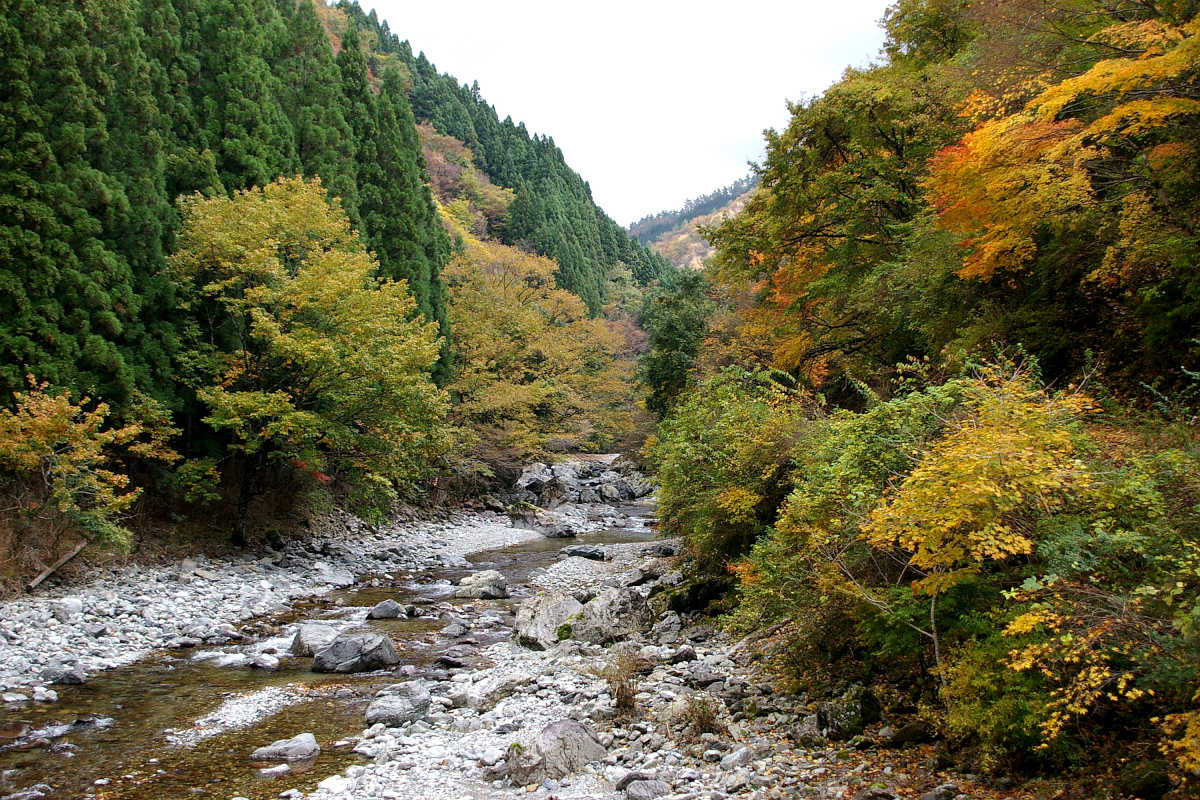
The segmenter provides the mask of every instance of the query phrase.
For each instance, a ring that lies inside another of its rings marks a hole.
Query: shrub
[[[722,572],[728,562],[739,558],[774,521],[781,499],[787,494],[792,451],[803,420],[802,397],[778,382],[776,374],[730,368],[707,380],[687,401],[677,405],[661,426],[659,437],[649,448],[661,485],[659,514],[664,533],[682,536],[689,552],[703,568]]]

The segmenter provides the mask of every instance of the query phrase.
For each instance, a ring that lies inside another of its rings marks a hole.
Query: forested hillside
[[[124,0],[67,7],[8,0],[0,20],[5,92],[0,101],[0,352],[0,462],[10,509],[0,530],[4,581],[42,567],[77,537],[117,544],[128,541],[130,518],[205,519],[238,539],[332,500],[379,518],[397,498],[486,485],[496,468],[539,454],[550,441],[571,448],[611,447],[630,435],[636,393],[631,381],[638,339],[630,316],[644,286],[671,276],[670,267],[620,230],[599,208],[550,138],[530,135],[421,57],[356,6],[241,0]],[[488,265],[504,264],[535,295],[514,297]],[[453,296],[442,273],[451,267],[460,290]],[[488,328],[505,316],[521,330]],[[529,305],[523,317],[510,302]]]
[[[646,216],[629,226],[629,232],[645,245],[649,245],[663,237],[667,232],[681,228],[697,218],[712,214],[721,210],[756,186],[758,181],[756,175],[750,175],[703,196],[687,200],[681,209],[660,212]]]
[[[687,202],[682,210],[661,212],[644,218],[630,227],[630,233],[646,244],[654,252],[662,256],[678,269],[701,269],[714,249],[701,232],[701,228],[714,226],[740,212],[750,197],[757,182],[756,177],[751,176],[715,192]]]
[[[768,132],[759,185],[740,214],[704,231],[716,249],[707,271],[648,297],[642,315],[652,348],[641,364],[651,407],[665,416],[649,452],[662,480],[661,526],[689,543],[692,601],[711,599],[735,631],[773,633],[779,675],[820,696],[863,684],[915,741],[941,741],[944,758],[964,769],[1029,780],[1030,797],[1194,797],[1200,745],[1200,574],[1196,568],[1200,511],[1200,227],[1200,20],[1196,3],[899,1],[887,12],[885,58],[875,67],[851,70],[819,97],[793,105],[787,128]],[[817,716],[798,736],[821,740]]]
[[[502,240],[556,260],[559,285],[580,296],[594,314],[605,303],[604,282],[616,270],[628,269],[641,286],[671,276],[669,263],[629,237],[592,199],[590,187],[567,163],[551,137],[528,133],[523,123],[515,123],[510,116],[501,121],[494,108],[480,96],[478,84],[468,87],[452,76],[439,73],[423,52],[414,57],[410,43],[401,40],[372,12],[365,14],[356,2],[341,1],[337,6],[364,30],[380,63],[396,62],[404,67],[410,80],[412,109],[419,121],[429,121],[439,133],[455,137],[470,148],[480,169],[496,184],[516,192],[503,225],[496,231]]]

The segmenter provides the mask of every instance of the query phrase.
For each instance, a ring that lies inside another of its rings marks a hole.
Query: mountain
[[[726,218],[736,215],[745,205],[757,186],[757,178],[751,175],[706,195],[687,201],[681,209],[661,212],[647,216],[631,225],[628,232],[678,269],[701,269],[705,260],[713,253],[713,248],[699,232],[700,227],[716,225]]]

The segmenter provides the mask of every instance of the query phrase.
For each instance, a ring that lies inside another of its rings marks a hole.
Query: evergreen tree
[[[282,106],[288,115],[294,134],[296,151],[303,174],[310,177],[318,174],[332,197],[340,197],[353,222],[358,223],[355,157],[355,139],[342,111],[342,98],[338,88],[339,74],[328,38],[311,0],[302,0],[287,21],[287,44],[274,68],[280,79]]]
[[[0,391],[6,399],[25,383],[25,373],[93,396],[122,397],[133,388],[133,375],[116,344],[137,307],[130,268],[105,240],[102,221],[119,188],[88,162],[89,151],[103,149],[107,131],[102,99],[88,81],[101,57],[88,42],[88,24],[80,10],[55,8],[29,0],[3,0],[0,17],[0,78],[6,90],[0,96],[0,285],[0,318],[5,322],[0,332]]]
[[[268,44],[268,31],[256,15],[257,8],[239,0],[179,0],[176,8],[187,9],[180,17],[187,27],[183,41],[187,52],[188,80],[200,133],[197,152],[208,149],[214,152],[218,174],[226,190],[264,185],[281,174],[293,173],[298,168],[292,130],[280,102],[280,88],[264,57]]]

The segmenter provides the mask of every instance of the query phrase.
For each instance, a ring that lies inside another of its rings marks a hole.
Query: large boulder
[[[503,574],[495,570],[485,570],[468,575],[462,578],[453,596],[460,598],[481,599],[496,599],[508,597],[507,580]]]
[[[251,760],[292,762],[313,759],[321,752],[313,733],[303,733],[289,739],[278,740],[269,745],[258,748],[251,754]]]
[[[74,685],[82,684],[86,681],[88,676],[84,670],[78,663],[71,661],[54,660],[41,671],[40,677],[43,682],[49,684]]]
[[[519,490],[527,490],[536,494],[540,491],[555,478],[553,471],[546,463],[536,462],[525,466],[514,487]]]
[[[318,561],[311,565],[315,578],[318,582],[328,584],[336,588],[347,588],[355,583],[354,575],[347,568],[334,566]]]
[[[514,671],[493,671],[488,673],[481,679],[473,683],[454,683],[448,696],[454,706],[469,708],[480,713],[484,713],[491,710],[502,700],[508,697],[523,687],[536,687],[536,676],[522,670]]]
[[[881,707],[879,701],[870,690],[860,686],[854,686],[845,692],[839,699],[818,704],[817,709],[818,723],[825,736],[833,741],[846,740],[863,733],[866,725],[877,722],[881,719]]]
[[[567,517],[558,512],[547,511],[538,513],[535,517],[535,522],[533,529],[539,531],[544,537],[553,539],[560,538],[574,538],[578,533]]]
[[[385,636],[374,633],[343,633],[315,652],[312,668],[313,672],[353,673],[370,671],[392,666],[399,662],[400,658],[390,640]]]
[[[293,655],[304,657],[312,657],[316,651],[328,645],[338,634],[337,629],[329,624],[315,623],[302,623],[297,629],[289,649]]]
[[[575,623],[580,619],[584,606],[572,596],[559,594],[539,594],[524,601],[516,612],[514,636],[520,645],[537,650],[551,649],[557,642],[573,637]]]
[[[367,619],[393,619],[398,618],[404,615],[404,609],[396,600],[388,598],[373,606],[368,612]]]
[[[366,725],[381,723],[388,727],[397,727],[422,719],[428,714],[431,703],[431,695],[423,681],[409,681],[389,686],[379,691],[366,710]]]
[[[572,626],[571,638],[602,644],[619,641],[649,629],[654,624],[654,616],[645,598],[635,590],[628,588],[616,588],[603,591],[584,605],[578,624]]]
[[[513,784],[524,785],[542,783],[547,780],[558,780],[581,769],[588,764],[603,759],[606,755],[606,750],[589,730],[577,721],[565,719],[549,723],[537,736],[529,748],[510,747],[506,764]]]
[[[604,549],[596,545],[580,544],[564,546],[559,552],[559,555],[563,557],[579,557],[591,560],[604,561],[606,555]]]

